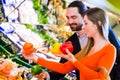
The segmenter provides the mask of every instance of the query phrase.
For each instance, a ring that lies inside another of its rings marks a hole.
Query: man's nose
[[[68,19],[68,24],[74,23],[73,22],[73,20],[72,19]]]

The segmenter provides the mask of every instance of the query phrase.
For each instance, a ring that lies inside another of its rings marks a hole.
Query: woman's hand
[[[45,80],[47,77],[47,71],[46,73],[43,69],[42,71],[39,75],[35,75],[36,78],[38,78],[38,80]]]
[[[66,48],[66,53],[68,54],[65,54],[61,52],[61,53],[56,55],[56,56],[64,58],[68,60],[69,61],[73,62],[73,64],[76,60],[77,62],[77,60],[71,52],[67,49]]]
[[[25,59],[34,61],[35,62],[36,62],[38,58],[34,53],[32,54],[22,54],[22,55]]]
[[[67,49],[66,50],[67,54],[63,56],[66,58],[66,59],[74,63],[76,60],[77,62],[77,60],[73,54]]]

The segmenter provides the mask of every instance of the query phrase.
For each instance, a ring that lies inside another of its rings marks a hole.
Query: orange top
[[[40,58],[37,61],[37,63],[53,71],[59,72],[60,73],[65,74],[75,69],[78,69],[80,72],[80,80],[104,80],[103,73],[102,71],[96,72],[95,69],[100,66],[104,66],[110,73],[111,69],[112,68],[116,58],[116,50],[113,45],[109,44],[108,43],[105,47],[98,51],[94,54],[90,56],[86,56],[79,60],[74,63],[69,62],[71,61],[66,61],[68,62],[61,64],[63,63],[58,63],[44,60]]]

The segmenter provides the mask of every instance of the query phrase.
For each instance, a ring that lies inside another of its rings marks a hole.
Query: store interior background
[[[110,22],[110,24],[113,28],[116,34],[120,37],[120,30],[119,32],[120,28],[120,23],[118,23],[118,19],[120,19],[120,5],[119,4],[120,0],[80,0],[82,1],[87,5],[90,7],[95,7],[96,6],[101,8],[107,11],[109,16]],[[68,2],[74,1],[75,0],[64,0]],[[3,16],[2,12],[0,11],[0,17]],[[0,5],[0,9],[1,9],[2,5]]]
[[[108,11],[109,18],[110,22],[110,24],[113,28],[116,34],[120,37],[120,22],[119,24],[120,20],[119,21],[120,17],[120,3],[119,5],[120,0],[93,0],[95,1],[91,0],[83,0],[87,5],[100,7],[101,8],[107,11]]]
[[[56,23],[57,18],[53,15],[50,14],[50,16],[49,23],[45,24],[47,23],[40,24],[39,21],[43,21],[45,20],[47,22],[46,18],[43,17],[44,14],[41,15],[41,8],[38,8],[40,4],[37,5],[37,9],[39,13],[34,9],[33,8],[33,4],[31,3],[36,3],[36,1],[39,1],[39,0],[0,0],[0,59],[3,58],[1,59],[5,58],[4,60],[7,58],[12,61],[18,63],[15,65],[20,65],[19,67],[17,66],[14,68],[13,69],[13,75],[21,77],[23,77],[16,73],[18,73],[27,70],[27,71],[35,64],[31,64],[31,61],[28,61],[24,60],[23,56],[21,56],[23,48],[24,43],[28,42],[33,44],[33,45],[36,50],[35,54],[36,53],[38,53],[38,56],[43,58],[47,60],[51,60],[59,62],[60,58],[55,56],[51,49],[52,45],[56,42],[62,43],[63,42],[70,36],[71,36],[72,31],[71,31],[69,26],[65,25],[64,25],[66,16],[65,15],[59,16],[61,22],[64,26],[60,26],[59,24],[54,24],[55,21]],[[80,0],[82,1],[89,7],[99,7],[105,10],[107,13],[109,17],[110,23],[110,25],[113,29],[119,38],[120,40],[120,0]],[[61,0],[63,1],[67,1],[68,3],[75,0]],[[59,14],[63,14],[63,12],[58,7],[58,11],[61,13]],[[2,1],[7,2],[9,2],[3,5],[2,6]],[[42,1],[46,3],[48,0],[40,0]],[[62,1],[60,0],[49,0],[51,1]],[[38,19],[38,15],[39,17],[40,15],[42,19]],[[4,10],[6,10],[6,14],[5,15]],[[54,11],[52,7],[53,13]],[[35,77],[33,76],[32,76],[33,78]],[[34,1],[35,1],[35,2],[31,2]],[[68,28],[63,28],[66,27]],[[6,71],[8,70],[3,70]],[[26,77],[26,72],[25,75]],[[8,79],[3,79],[6,80]]]

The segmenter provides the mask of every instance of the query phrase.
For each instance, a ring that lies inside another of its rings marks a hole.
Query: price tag
[[[65,79],[66,78],[69,80],[77,80],[76,74],[75,71],[73,71],[68,73],[65,75]]]

